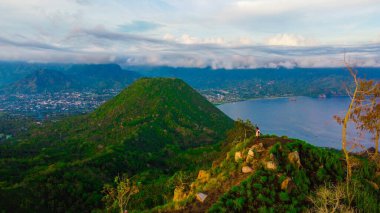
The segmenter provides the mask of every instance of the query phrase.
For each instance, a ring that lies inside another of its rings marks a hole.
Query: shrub
[[[235,201],[235,210],[240,211],[242,211],[244,207],[245,202],[245,198],[241,197],[239,199],[238,197]]]
[[[289,196],[287,192],[280,192],[279,195],[279,199],[282,201],[289,201],[289,199],[290,201]]]

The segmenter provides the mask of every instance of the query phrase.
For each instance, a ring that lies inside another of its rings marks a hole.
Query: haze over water
[[[234,119],[240,118],[244,120],[248,119],[259,126],[263,134],[275,134],[279,136],[285,135],[289,137],[304,140],[314,145],[324,147],[341,148],[341,126],[337,124],[333,117],[335,115],[343,115],[349,104],[349,98],[345,97],[321,99],[306,97],[296,97],[296,101],[286,98],[249,100],[247,101],[223,104],[217,107],[229,116]],[[349,136],[353,137],[356,134],[351,129]]]

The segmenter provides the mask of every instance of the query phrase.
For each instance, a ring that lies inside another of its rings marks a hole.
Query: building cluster
[[[28,115],[33,117],[42,118],[46,116],[62,114],[76,114],[85,113],[93,110],[103,103],[116,95],[120,91],[112,90],[104,90],[99,92],[95,91],[71,92],[39,93],[37,94],[24,94],[4,95],[0,95],[0,112],[4,112],[12,114],[17,114]]]

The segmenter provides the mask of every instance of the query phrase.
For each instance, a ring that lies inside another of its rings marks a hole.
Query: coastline
[[[216,106],[217,106],[225,104],[235,103],[247,101],[265,100],[272,100],[279,99],[292,98],[305,97],[318,99],[322,99],[335,98],[339,98],[350,97],[346,95],[345,96],[341,95],[337,96],[331,96],[324,98],[320,98],[316,96],[307,96],[299,95],[295,95],[293,96],[272,96],[264,97],[250,98],[234,101],[228,101],[216,103],[211,103]]]

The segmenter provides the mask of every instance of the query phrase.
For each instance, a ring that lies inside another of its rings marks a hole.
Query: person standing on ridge
[[[256,138],[259,138],[261,134],[261,132],[258,126],[256,126]]]

